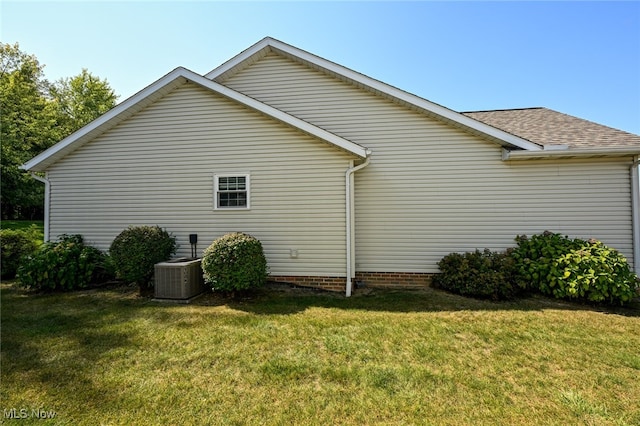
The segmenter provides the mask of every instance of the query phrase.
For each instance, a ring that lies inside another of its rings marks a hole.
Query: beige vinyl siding
[[[356,269],[360,271],[383,272],[437,272],[436,262],[449,252],[487,248],[502,249],[513,245],[516,234],[530,234],[550,230],[576,237],[597,238],[618,249],[632,261],[632,237],[629,159],[601,159],[524,161],[511,163],[502,161],[500,147],[382,97],[272,53],[229,79],[224,84],[373,150],[371,165],[356,174]]]
[[[352,157],[328,144],[193,84],[186,84],[57,163],[48,171],[51,182],[51,234],[53,238],[63,233],[81,233],[90,244],[106,250],[115,236],[129,225],[158,225],[175,234],[180,245],[179,255],[190,255],[189,233],[198,233],[200,253],[216,238],[227,232],[238,231],[249,233],[262,240],[272,275],[345,276],[345,193],[344,174]],[[251,210],[213,210],[213,173],[241,173],[250,172]],[[298,251],[298,258],[290,258],[290,248]]]

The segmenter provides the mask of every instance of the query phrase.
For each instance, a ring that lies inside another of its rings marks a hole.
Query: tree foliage
[[[0,170],[2,191],[0,195],[3,219],[26,218],[30,219],[42,215],[43,203],[43,185],[21,170],[19,166],[114,106],[117,98],[107,82],[94,76],[85,69],[78,76],[61,80],[52,84],[44,77],[44,65],[40,64],[36,57],[21,51],[18,44],[10,44],[0,43],[0,130],[1,152]]]
[[[107,82],[93,75],[85,68],[80,74],[71,78],[60,79],[51,86],[50,92],[57,105],[59,117],[59,125],[64,129],[64,133],[69,134],[87,124],[110,109],[115,105],[117,97]]]
[[[29,159],[55,142],[53,129],[55,122],[55,111],[45,94],[48,84],[43,75],[43,68],[35,57],[20,51],[18,45],[0,44],[0,115],[1,163],[0,161],[2,215],[5,219],[28,214],[25,210],[31,210],[39,206],[42,195],[42,186],[20,170],[19,166]]]

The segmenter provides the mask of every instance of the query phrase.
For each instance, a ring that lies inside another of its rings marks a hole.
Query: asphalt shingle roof
[[[542,146],[555,145],[567,145],[571,148],[605,148],[640,147],[640,136],[545,108],[528,108],[522,109],[464,112],[462,114],[474,119]]]

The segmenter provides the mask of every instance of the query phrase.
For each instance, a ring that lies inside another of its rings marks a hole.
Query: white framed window
[[[242,172],[244,173],[234,173],[214,174],[214,209],[250,209],[250,173]]]

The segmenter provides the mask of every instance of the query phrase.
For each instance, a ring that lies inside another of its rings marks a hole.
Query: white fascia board
[[[285,123],[337,146],[362,158],[367,156],[367,149],[327,131],[283,112],[215,82],[185,68],[179,67],[166,75],[69,136],[22,165],[22,169],[32,171],[43,171],[50,165],[56,161],[58,156],[63,156],[82,146],[88,140],[82,139],[104,125],[107,129],[111,121],[112,125],[119,115],[134,107],[143,101],[180,78],[191,81],[230,99],[234,100]]]
[[[622,157],[627,156],[640,155],[640,147],[615,147],[613,148],[581,148],[561,150],[527,151],[511,151],[503,148],[502,157],[503,161],[533,160],[540,159],[556,159],[585,158],[608,157]]]
[[[206,78],[214,79],[266,48],[270,48],[278,50],[348,79],[377,91],[424,110],[465,127],[502,141],[511,146],[530,151],[539,151],[543,148],[539,145],[476,120],[437,104],[407,92],[325,59],[272,38],[266,37],[230,60],[205,75]]]
[[[325,130],[298,118],[227,87],[193,72],[185,70],[184,77],[194,82],[219,94],[265,114],[275,119],[321,139],[362,158],[366,158],[368,150],[364,147]]]
[[[141,102],[182,76],[184,68],[177,68],[166,75],[132,96],[91,122],[33,158],[20,167],[22,169],[32,171],[43,171],[51,164],[56,161],[47,161],[54,159],[60,154],[73,151],[79,147],[85,142],[82,138],[103,126],[108,126],[110,121],[115,120],[120,114],[124,113],[130,108],[134,107]]]
[[[278,41],[269,37],[266,37],[242,52],[232,58],[208,73],[204,75],[204,77],[212,80],[228,71],[234,67],[240,64],[252,56],[264,49],[267,48]]]

